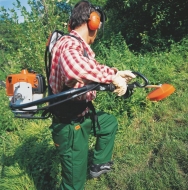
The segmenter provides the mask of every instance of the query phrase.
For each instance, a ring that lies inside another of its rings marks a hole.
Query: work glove
[[[118,75],[122,77],[123,79],[124,77],[127,83],[134,78],[136,78],[136,75],[133,74],[132,71],[128,70],[124,70],[126,71],[118,71],[117,74]]]
[[[117,94],[117,96],[121,96],[125,94],[127,89],[127,83],[124,77],[123,79],[120,75],[116,74],[112,80],[112,82],[115,86],[116,88],[113,92]]]

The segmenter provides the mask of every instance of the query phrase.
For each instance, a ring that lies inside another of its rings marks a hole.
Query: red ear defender
[[[98,12],[92,12],[90,15],[90,17],[88,21],[88,26],[90,30],[97,30],[99,28],[100,24],[100,16],[96,13]]]

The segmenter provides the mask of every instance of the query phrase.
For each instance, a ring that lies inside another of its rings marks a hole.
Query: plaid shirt
[[[60,92],[64,89],[65,85],[72,88],[79,88],[84,86],[92,82],[103,83],[108,84],[112,82],[112,77],[116,74],[117,70],[104,65],[102,65],[95,60],[95,55],[90,47],[79,35],[76,31],[72,30],[70,34],[78,38],[78,39],[67,35],[63,36],[60,40],[59,39],[53,48],[52,55],[51,72],[49,80],[53,93],[56,94]],[[83,100],[90,101],[96,98],[96,91],[91,91],[85,94],[80,97],[76,99]],[[84,50],[88,53],[88,57],[83,56]]]

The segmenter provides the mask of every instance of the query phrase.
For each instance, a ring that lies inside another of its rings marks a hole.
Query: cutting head
[[[149,100],[154,101],[159,101],[167,97],[172,94],[175,90],[175,89],[172,85],[168,84],[163,84],[158,88],[157,88],[149,93],[147,97]]]

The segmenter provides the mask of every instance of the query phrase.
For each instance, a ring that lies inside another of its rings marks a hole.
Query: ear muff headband
[[[90,14],[90,18],[88,20],[88,26],[90,30],[97,30],[99,28],[100,24],[100,18],[97,12],[93,12]]]

